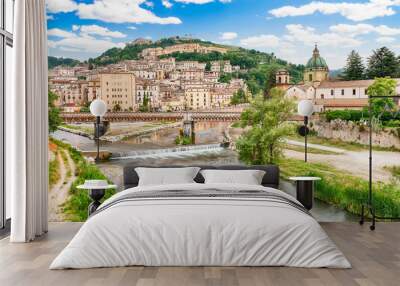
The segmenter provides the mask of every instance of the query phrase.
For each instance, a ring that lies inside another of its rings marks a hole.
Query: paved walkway
[[[336,152],[339,154],[314,154],[308,153],[309,162],[326,163],[338,169],[347,171],[352,174],[368,180],[369,168],[369,151],[352,151],[315,144],[308,144],[308,146],[317,149]],[[373,177],[375,181],[389,182],[392,178],[392,174],[383,168],[386,166],[400,165],[400,152],[380,151],[373,151]],[[299,159],[304,159],[304,153],[291,150],[285,150],[285,155],[292,158]],[[290,144],[300,146],[304,146],[304,142],[302,142],[291,140],[286,140]]]

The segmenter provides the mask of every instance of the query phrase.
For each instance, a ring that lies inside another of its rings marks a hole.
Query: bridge
[[[186,113],[184,112],[159,112],[147,113],[125,112],[116,112],[114,113],[107,113],[104,118],[106,120],[110,122],[123,122],[146,121],[163,121],[178,122],[183,120]],[[202,112],[198,111],[196,112],[190,112],[191,117],[194,121],[199,122],[211,121],[226,122],[234,122],[239,120],[241,112],[237,111],[222,111],[214,112],[208,111]],[[60,115],[64,122],[69,123],[94,122],[95,119],[94,116],[89,113],[61,113]]]

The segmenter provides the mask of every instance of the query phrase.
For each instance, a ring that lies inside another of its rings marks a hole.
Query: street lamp
[[[90,113],[96,117],[95,128],[95,138],[97,145],[97,153],[95,161],[98,162],[100,161],[100,155],[99,157],[100,147],[100,125],[101,121],[100,120],[103,115],[107,112],[107,107],[105,102],[99,99],[95,99],[90,105]]]
[[[299,131],[301,135],[305,137],[305,162],[307,162],[307,136],[309,132],[308,125],[308,120],[309,118],[312,114],[314,110],[313,104],[311,100],[301,100],[298,104],[298,113],[299,115],[304,116],[304,126],[301,127]]]

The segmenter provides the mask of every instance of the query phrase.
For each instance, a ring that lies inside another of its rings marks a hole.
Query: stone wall
[[[369,136],[368,127],[361,126],[358,124],[350,121],[348,122],[340,120],[334,120],[330,122],[320,120],[312,122],[312,130],[316,132],[319,137],[334,139],[339,139],[346,142],[354,142],[366,145],[370,144],[369,143]],[[396,130],[395,128],[386,128],[386,129],[374,132],[373,135],[373,145],[384,147],[395,147],[396,149],[400,149],[400,130]]]

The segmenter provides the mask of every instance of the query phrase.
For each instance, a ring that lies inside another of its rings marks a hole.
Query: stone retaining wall
[[[330,122],[325,121],[321,120],[317,121],[312,121],[312,130],[316,132],[319,137],[327,138],[332,139],[339,139],[346,142],[354,142],[366,145],[370,144],[369,143],[369,134],[367,126],[363,126],[353,122],[349,121],[349,122],[337,119]],[[393,147],[400,150],[400,130],[395,128],[386,128],[383,130],[377,131],[373,133],[373,145],[384,147]]]

